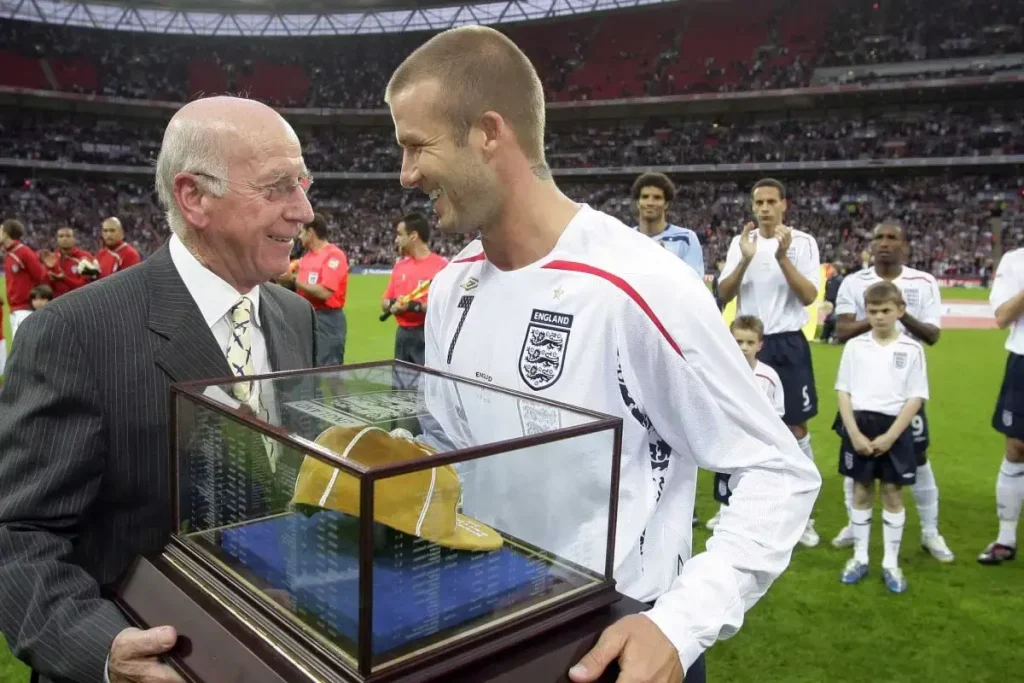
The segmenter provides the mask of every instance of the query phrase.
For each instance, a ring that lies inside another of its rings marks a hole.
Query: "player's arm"
[[[865,320],[856,320],[854,313],[845,313],[837,316],[837,324],[836,333],[837,337],[840,342],[845,342],[855,337],[868,332],[871,328],[869,321]]]
[[[296,289],[306,293],[322,301],[326,301],[332,297],[334,292],[323,285],[319,284],[311,284],[302,280],[296,279],[295,284]]]
[[[735,484],[729,506],[722,510],[721,522],[704,550],[687,561],[669,589],[646,614],[674,645],[685,671],[715,641],[733,636],[743,624],[746,611],[756,603],[788,565],[793,548],[803,532],[822,483],[818,469],[801,452],[791,432],[776,415],[724,323],[708,290],[682,275],[666,278],[661,274],[653,274],[637,282],[639,293],[660,321],[663,328],[630,299],[624,305],[616,337],[626,388],[660,435],[672,447],[675,466],[684,468],[689,460],[708,470],[730,474]],[[664,490],[661,504],[673,507],[672,498],[690,495],[690,501],[678,501],[683,510],[692,503],[692,492],[684,486]],[[691,524],[689,517],[675,521],[683,529]],[[680,295],[689,303],[684,308],[677,305]]]
[[[137,250],[133,248],[122,250],[125,252],[122,256],[122,261],[121,265],[122,269],[141,263],[141,257]]]
[[[718,288],[718,300],[723,306],[727,304],[737,295],[745,273],[751,262],[756,251],[756,241],[753,248],[742,246],[752,239],[756,239],[756,231],[752,236],[753,224],[749,223],[744,227],[742,234],[733,240],[728,250],[725,265],[719,279]]]
[[[43,284],[49,281],[49,276],[46,267],[44,267],[36,253],[26,248],[24,261],[26,268],[35,285]]]
[[[855,298],[853,281],[852,277],[847,277],[841,282],[838,290],[834,312],[836,316],[836,335],[839,342],[843,343],[870,330],[870,325],[867,320],[857,321],[856,316],[857,308]]]
[[[908,313],[904,313],[900,320],[907,331],[924,342],[929,345],[933,345],[938,341],[941,331],[939,327],[935,325],[922,322]]]
[[[817,285],[820,275],[820,264],[816,242],[812,239],[800,239],[799,251],[796,264],[788,258],[788,241],[792,240],[791,233],[788,240],[780,239],[779,247],[776,253],[776,259],[790,288],[805,307],[811,305],[817,297],[818,289]]]
[[[1001,329],[1005,329],[1018,320],[1024,313],[1024,289],[1020,285],[1013,269],[1014,262],[1011,255],[1004,255],[997,267],[990,294],[990,303],[995,312],[996,322]]]
[[[395,283],[396,285],[396,273],[393,269],[385,292],[381,304],[382,312],[389,312],[397,297],[395,296],[396,292]]]
[[[312,284],[297,277],[295,283],[296,288],[322,301],[328,301],[340,286],[343,279],[348,273],[348,264],[346,259],[340,256],[329,260],[322,266],[317,284]]]

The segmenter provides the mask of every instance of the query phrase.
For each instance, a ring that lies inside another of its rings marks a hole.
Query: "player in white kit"
[[[544,156],[544,102],[542,86],[531,63],[511,41],[493,29],[471,26],[440,33],[415,51],[393,74],[386,93],[403,156],[400,182],[430,194],[442,233],[480,233],[433,281],[426,328],[426,366],[623,418],[615,575],[618,590],[654,607],[613,624],[568,675],[576,683],[594,681],[617,659],[624,679],[654,683],[702,682],[704,650],[739,630],[745,615],[786,567],[820,488],[820,476],[762,394],[701,278],[652,241],[610,216],[569,200],[554,184]],[[691,556],[691,521],[698,466],[732,475],[735,484],[731,502],[705,552]],[[609,477],[574,471],[557,473],[584,495]],[[580,525],[580,545],[603,543],[604,535],[598,523]],[[494,506],[531,505],[527,490],[517,500],[493,499]]]
[[[1005,344],[1008,355],[1002,384],[991,422],[993,428],[1006,437],[1005,453],[997,476],[996,487],[996,498],[999,529],[997,538],[980,553],[978,560],[981,564],[997,565],[1015,558],[1017,541],[1016,533],[1024,497],[1024,320],[1024,249],[1018,248],[1003,255],[997,268],[990,295],[990,303],[995,312],[996,321],[1001,329],[1011,329]]]
[[[906,311],[898,323],[898,328],[923,344],[933,345],[939,340],[941,329],[941,298],[937,281],[931,274],[904,266],[909,246],[901,226],[893,222],[882,222],[874,228],[869,250],[874,261],[873,267],[848,275],[840,285],[835,310],[837,317],[837,337],[842,343],[870,330],[865,311],[864,293],[871,285],[883,280],[892,282],[901,290],[906,304]],[[927,454],[930,441],[926,412],[923,404],[921,410],[912,420],[911,429],[917,461],[916,477],[912,491],[921,522],[921,546],[935,558],[944,563],[952,562],[955,558],[938,529],[939,491]],[[836,547],[853,546],[853,535],[849,522],[831,542]],[[853,479],[844,478],[844,494],[848,517],[853,489]]]
[[[751,197],[757,224],[747,223],[730,244],[718,288],[718,299],[723,306],[737,297],[736,315],[751,315],[760,319],[765,327],[764,346],[758,357],[776,370],[781,379],[785,395],[786,412],[782,419],[790,428],[807,458],[814,460],[807,422],[817,414],[818,402],[810,347],[802,329],[809,319],[806,307],[816,300],[820,276],[820,260],[818,246],[814,238],[807,233],[785,225],[783,221],[787,203],[785,186],[776,179],[763,179],[754,184]],[[811,518],[799,542],[813,548],[820,540]]]

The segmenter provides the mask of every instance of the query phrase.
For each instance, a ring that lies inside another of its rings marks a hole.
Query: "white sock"
[[[883,510],[883,530],[884,552],[882,567],[888,569],[894,569],[898,567],[898,557],[906,516],[905,510],[895,513]]]
[[[851,509],[851,524],[854,540],[854,559],[863,564],[867,564],[869,560],[868,549],[870,534],[872,513],[871,509],[863,510]]]
[[[923,466],[916,468],[916,480],[912,487],[913,494],[921,523],[922,535],[927,538],[938,534],[938,513],[939,493],[930,462],[926,462]]]
[[[1024,502],[1024,463],[1013,463],[1004,458],[997,478],[996,491],[996,497],[1000,532],[996,543],[1011,547],[1016,547],[1016,532],[1021,512],[1022,502]]]
[[[850,477],[843,477],[843,487],[845,504],[849,522],[852,522],[852,504],[854,488],[854,480]]]

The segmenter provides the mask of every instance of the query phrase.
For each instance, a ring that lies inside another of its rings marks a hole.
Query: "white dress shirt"
[[[186,248],[177,235],[172,235],[169,247],[172,262],[200,310],[206,323],[213,333],[219,347],[226,357],[232,329],[230,310],[243,296],[232,286],[201,264],[195,256]],[[256,375],[271,372],[267,347],[259,316],[260,296],[259,286],[244,294],[253,302],[253,324],[251,334],[253,363]]]

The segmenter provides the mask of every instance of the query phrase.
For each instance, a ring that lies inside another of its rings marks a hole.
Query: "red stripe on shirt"
[[[683,355],[679,347],[669,334],[647,303],[630,285],[621,278],[606,271],[585,264],[568,261],[552,261],[542,268],[570,271],[590,274],[605,279],[629,296],[645,313],[664,337],[674,351],[683,357]]]
[[[462,259],[458,259],[453,262],[455,263],[465,263],[479,261],[484,260],[485,256],[484,252],[480,252],[480,253],[474,256],[469,257]]]
[[[904,277],[900,279],[907,281],[921,281],[930,282],[930,278],[923,276],[913,276],[909,277]]]
[[[756,372],[755,376],[764,379],[770,383],[773,389],[777,387],[776,386],[773,380],[769,377],[765,375]]]

